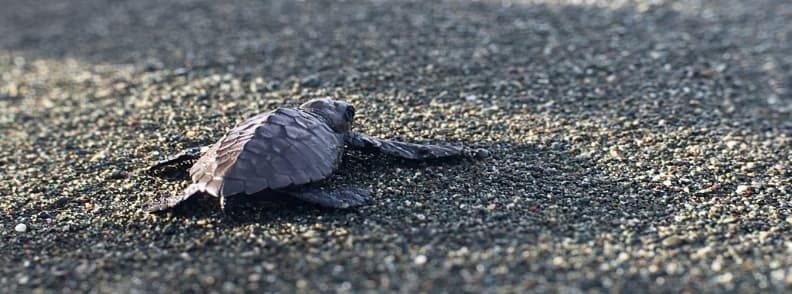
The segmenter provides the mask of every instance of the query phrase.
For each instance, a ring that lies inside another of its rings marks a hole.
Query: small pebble
[[[750,193],[751,191],[751,186],[745,185],[739,185],[734,192],[740,195],[744,195]]]
[[[303,79],[300,84],[304,87],[313,87],[311,88],[319,87],[321,84],[321,80],[320,80],[318,75],[313,75]]]
[[[427,257],[424,255],[419,255],[415,257],[414,262],[416,265],[420,266],[424,265],[427,261]]]
[[[680,244],[682,240],[678,237],[674,235],[668,237],[662,241],[662,245],[666,247],[672,247],[676,246]]]
[[[21,232],[19,233],[26,232],[27,230],[27,226],[25,224],[19,223],[21,224],[17,224],[14,229],[15,229],[16,232]]]

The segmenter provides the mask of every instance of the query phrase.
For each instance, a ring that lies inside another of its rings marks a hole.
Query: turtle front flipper
[[[186,149],[174,155],[169,156],[165,159],[157,162],[148,168],[149,171],[153,171],[161,168],[165,166],[173,165],[177,164],[191,160],[197,159],[203,155],[209,148],[211,146],[203,146],[201,147],[194,147]]]
[[[419,144],[380,139],[358,133],[350,132],[346,137],[346,143],[351,148],[371,152],[378,152],[397,157],[414,160],[420,160],[459,156],[466,155],[464,146],[449,145]]]
[[[154,212],[163,211],[172,208],[203,191],[198,185],[192,184],[185,189],[182,193],[153,201],[149,202],[144,205],[144,210],[148,212]]]
[[[332,189],[323,189],[315,187],[302,186],[280,191],[281,192],[307,202],[330,208],[349,208],[367,205],[371,203],[369,190],[358,188],[344,187]]]

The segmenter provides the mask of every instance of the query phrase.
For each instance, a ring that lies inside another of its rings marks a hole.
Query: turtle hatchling
[[[232,129],[213,145],[188,149],[155,164],[149,169],[154,169],[198,158],[189,171],[192,183],[180,194],[161,199],[149,204],[147,210],[151,212],[168,209],[192,197],[203,193],[219,198],[221,209],[225,210],[229,201],[241,196],[270,192],[277,192],[325,207],[346,208],[370,204],[369,190],[352,187],[324,189],[309,184],[325,179],[331,175],[339,165],[345,147],[414,160],[423,160],[457,156],[484,157],[489,153],[485,150],[472,151],[461,146],[449,145],[426,145],[379,139],[351,131],[356,109],[346,102],[327,98],[309,100],[297,108],[280,108],[253,116]]]

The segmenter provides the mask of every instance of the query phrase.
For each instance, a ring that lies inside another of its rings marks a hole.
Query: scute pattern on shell
[[[300,110],[285,108],[280,108],[250,118],[230,131],[201,157],[190,170],[193,183],[202,187],[208,193],[215,196],[241,194],[251,194],[268,189],[277,189],[314,182],[325,178],[331,174],[337,165],[344,146],[343,136],[336,133],[317,117]]]

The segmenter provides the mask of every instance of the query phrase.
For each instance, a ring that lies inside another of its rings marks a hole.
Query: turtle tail
[[[202,192],[203,190],[200,185],[195,184],[191,184],[181,193],[173,196],[165,197],[149,202],[144,205],[144,210],[148,212],[157,212],[166,210],[174,207],[192,197]]]

